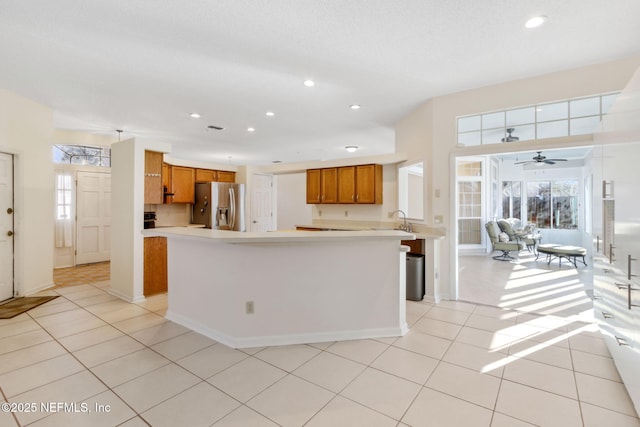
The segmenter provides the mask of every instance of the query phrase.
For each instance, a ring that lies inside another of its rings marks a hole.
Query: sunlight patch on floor
[[[523,350],[517,352],[502,359],[488,364],[481,368],[481,373],[487,373],[503,367],[510,363],[544,349],[548,347],[559,343],[581,333],[586,331],[593,332],[596,325],[590,324],[586,324],[568,332],[563,333],[542,343],[537,343]]]
[[[532,269],[526,271],[527,274],[520,274],[526,272],[514,272],[510,274],[508,281],[504,289],[512,289],[520,287],[534,285],[544,281],[562,280],[568,278],[568,277],[577,278],[577,273],[573,270],[561,270],[557,271],[539,270],[530,270]]]

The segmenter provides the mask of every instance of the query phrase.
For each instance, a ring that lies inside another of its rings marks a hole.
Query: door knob
[[[7,210],[7,214],[11,214],[13,213],[13,209],[12,208],[8,208]]]
[[[14,234],[13,231],[9,230],[7,233],[8,236],[12,236]]]

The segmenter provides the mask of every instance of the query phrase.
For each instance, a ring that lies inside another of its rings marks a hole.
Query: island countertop
[[[347,231],[325,231],[321,232],[311,231],[285,231],[263,232],[243,232],[184,227],[166,227],[168,228],[143,229],[144,237],[174,237],[198,240],[206,239],[214,243],[262,243],[313,242],[351,240],[412,240],[416,238],[415,234],[397,230],[369,230]]]

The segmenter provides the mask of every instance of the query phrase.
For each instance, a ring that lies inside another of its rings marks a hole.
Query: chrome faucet
[[[400,229],[409,232],[411,232],[411,225],[407,223],[406,216],[406,214],[401,210],[396,210],[390,213],[392,215],[396,213],[401,213],[403,217],[403,225],[400,226]]]

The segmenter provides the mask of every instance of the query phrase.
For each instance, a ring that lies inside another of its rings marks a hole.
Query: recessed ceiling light
[[[276,114],[275,113],[271,111],[268,111],[264,114],[267,116],[272,117]]]
[[[313,87],[315,84],[316,83],[312,80],[308,79],[304,81],[304,85],[307,87]]]
[[[193,114],[192,112],[189,116],[192,118],[200,118],[201,116],[201,115],[195,112]]]
[[[362,107],[358,104],[352,104],[351,106],[350,104],[350,109],[355,110],[357,110],[361,108]]]
[[[544,24],[547,18],[546,16],[541,15],[539,16],[535,16],[526,21],[525,26],[525,27],[530,29],[539,27],[540,26]]]
[[[345,146],[345,148],[348,152],[352,152],[351,153],[356,151],[360,147],[356,146]]]
[[[251,127],[248,127],[247,130],[249,132],[255,132],[255,128]]]

